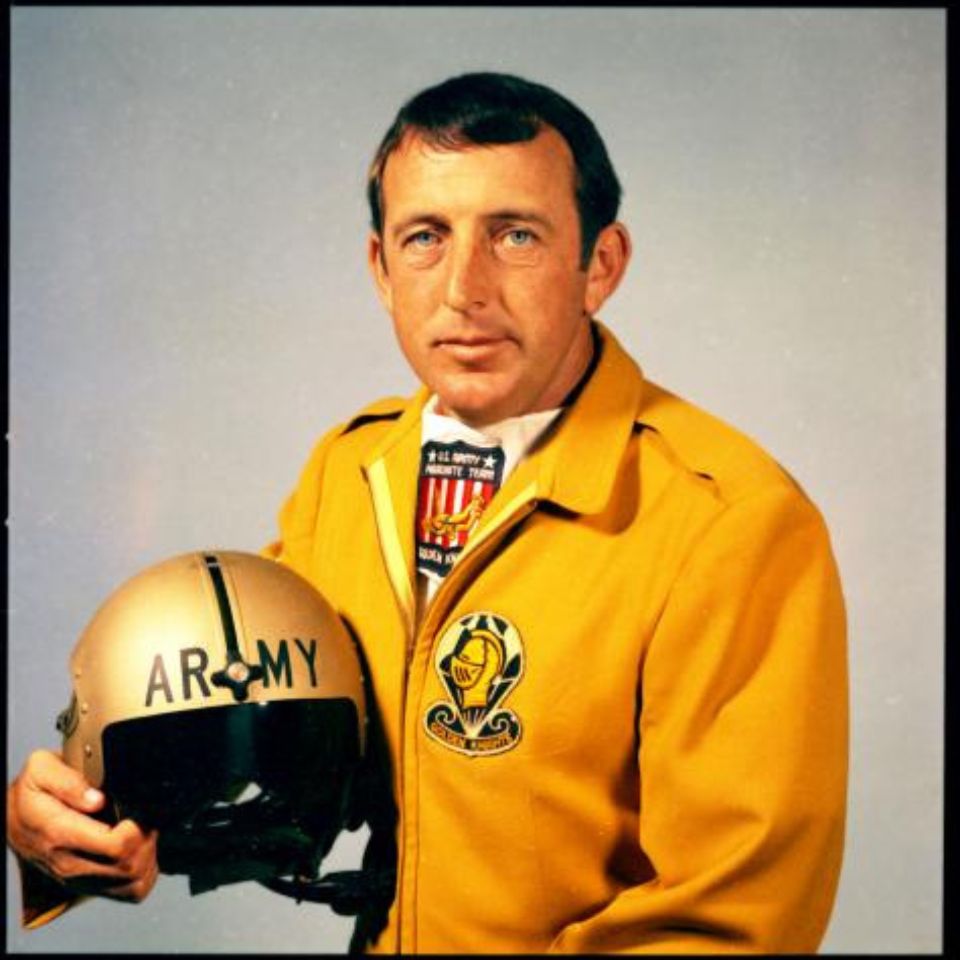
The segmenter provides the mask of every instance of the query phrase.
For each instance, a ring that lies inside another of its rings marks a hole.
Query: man
[[[544,87],[501,74],[460,76],[421,93],[401,109],[371,166],[369,265],[402,349],[424,387],[412,398],[378,401],[321,439],[280,516],[280,538],[266,552],[310,578],[362,641],[379,712],[397,823],[373,822],[370,861],[395,860],[398,884],[387,916],[361,922],[356,944],[379,952],[811,951],[819,944],[832,906],[842,855],[846,775],[846,674],[843,601],[822,517],[791,478],[749,439],[647,380],[595,315],[618,286],[630,258],[629,234],[616,219],[620,187],[592,121],[568,101]],[[104,802],[51,753],[33,755],[9,792],[8,836],[30,879],[42,871],[62,902],[72,890],[141,900],[156,878],[156,838],[128,821],[110,829],[87,816]]]

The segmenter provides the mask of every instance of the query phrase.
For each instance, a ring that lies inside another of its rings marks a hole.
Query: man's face
[[[392,318],[401,348],[418,377],[439,397],[440,409],[476,426],[559,405],[587,367],[592,352],[589,318],[612,288],[580,268],[580,228],[574,193],[574,165],[568,145],[556,131],[547,127],[529,142],[440,150],[409,133],[387,160],[383,178],[383,235],[371,235],[368,255],[379,293]]]

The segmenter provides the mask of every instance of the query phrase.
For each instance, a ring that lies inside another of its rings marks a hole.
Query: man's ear
[[[598,235],[587,270],[587,281],[584,306],[587,313],[592,316],[598,312],[600,308],[618,286],[627,268],[632,252],[631,238],[625,225],[619,222],[614,222],[603,228]]]
[[[367,247],[367,257],[368,265],[376,287],[379,298],[388,312],[392,314],[392,290],[383,255],[383,244],[382,237],[375,231],[371,231],[368,238]]]

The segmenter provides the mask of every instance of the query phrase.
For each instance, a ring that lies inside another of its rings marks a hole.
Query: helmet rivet
[[[89,707],[90,706],[86,703],[82,703],[80,709],[81,709],[81,713],[85,714],[88,713]]]
[[[84,746],[84,753],[86,757],[91,757],[93,753],[93,749],[91,745],[88,744]]]
[[[242,662],[237,661],[230,664],[226,670],[227,675],[234,681],[242,682],[249,676],[249,670],[246,665]]]

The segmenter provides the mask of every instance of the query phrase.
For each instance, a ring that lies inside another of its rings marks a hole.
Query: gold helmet
[[[233,881],[313,874],[347,819],[351,783],[365,751],[366,704],[359,651],[334,609],[307,581],[282,564],[248,553],[220,550],[182,554],[147,568],[119,587],[100,607],[78,641],[69,660],[74,696],[58,719],[65,759],[107,795],[113,818],[129,817],[160,832],[160,868],[167,873],[188,873],[194,893]]]

